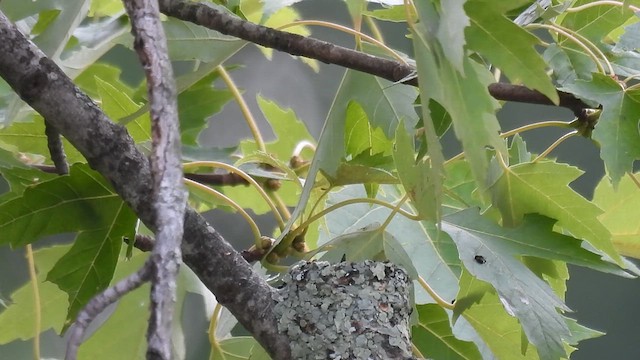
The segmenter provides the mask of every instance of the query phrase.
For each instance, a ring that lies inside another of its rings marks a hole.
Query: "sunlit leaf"
[[[32,284],[26,283],[11,294],[11,304],[0,313],[0,344],[6,344],[15,340],[25,340],[36,337],[34,325],[39,314],[41,332],[50,329],[60,333],[66,318],[66,314],[68,306],[67,295],[54,284],[44,280],[47,274],[58,260],[70,249],[68,245],[39,249],[34,252],[34,258],[37,271],[37,284],[40,297],[40,311],[38,315],[36,311]]]
[[[274,159],[273,165],[286,168],[293,173],[287,164],[300,144],[307,144],[313,146],[315,142],[304,124],[291,109],[284,109],[274,102],[266,99],[259,95],[257,98],[258,106],[269,123],[274,133],[276,139],[266,144],[266,154],[262,153],[254,140],[243,140],[240,144],[240,149],[245,156],[250,156],[259,152],[262,156],[270,157]],[[264,213],[270,210],[266,203],[251,189],[244,187],[224,188],[224,193],[243,206],[248,207],[258,214]],[[297,203],[298,184],[291,181],[282,182],[282,187],[278,190],[278,194],[287,205],[292,206]],[[310,159],[313,153],[305,146],[299,154],[306,159]],[[277,172],[288,171],[283,169]],[[289,175],[290,180],[294,175]]]
[[[120,79],[122,71],[120,68],[104,63],[94,63],[93,65],[83,71],[75,80],[75,82],[86,94],[95,99],[99,99],[100,95],[98,91],[99,87],[99,83],[103,83],[105,82],[116,88],[129,97],[132,97],[133,93],[133,89],[127,85]]]
[[[122,2],[117,0],[91,0],[91,5],[89,13],[90,16],[113,16],[125,10],[124,9]]]
[[[618,263],[622,264],[620,256],[615,250],[611,242],[611,235],[597,218],[603,212],[596,206],[571,189],[568,184],[580,176],[582,172],[574,167],[563,164],[547,161],[542,161],[535,163],[526,163],[513,166],[505,170],[502,175],[491,188],[494,206],[500,210],[504,225],[513,226],[521,223],[525,213],[537,213],[558,220],[558,225],[569,232],[577,238],[586,240],[595,248],[605,253]]]
[[[392,146],[392,142],[387,138],[380,128],[375,128],[370,125],[367,114],[357,102],[353,101],[347,106],[345,125],[345,148],[347,157],[353,158],[366,151],[371,155],[382,153],[390,154]]]
[[[623,177],[620,182],[616,190],[605,176],[600,182],[596,188],[594,194],[593,202],[604,211],[598,218],[607,229],[611,232],[613,245],[622,255],[640,259],[640,224],[634,220],[640,217],[640,209],[636,206],[640,201],[640,191],[637,183],[629,177]],[[636,174],[629,176],[639,177]]]
[[[633,12],[626,7],[614,6],[610,4],[602,4],[602,5],[590,7],[577,12],[566,13],[559,24],[572,30],[592,41],[596,41],[596,45],[613,30],[622,25],[630,18],[634,16]],[[574,7],[586,4],[591,0],[577,0],[571,4]]]
[[[109,83],[96,77],[97,90],[101,101],[101,106],[107,116],[113,119],[120,119],[134,113],[142,106],[137,104],[127,95]],[[129,122],[126,126],[129,133],[136,142],[142,142],[151,139],[151,128],[150,124],[149,113],[145,112],[140,116]]]

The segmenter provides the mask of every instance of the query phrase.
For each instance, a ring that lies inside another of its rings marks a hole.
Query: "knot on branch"
[[[405,270],[393,264],[367,260],[359,263],[343,262],[334,265],[324,261],[312,262],[302,262],[292,267],[288,274],[284,275],[284,286],[276,294],[274,311],[278,319],[278,330],[288,336],[291,342],[292,357],[296,359],[415,359],[412,355],[411,350],[409,318],[412,310],[409,300],[409,290],[410,280]]]

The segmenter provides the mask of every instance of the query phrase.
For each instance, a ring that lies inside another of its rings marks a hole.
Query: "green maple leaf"
[[[136,216],[113,190],[104,178],[84,164],[72,165],[69,176],[63,176],[26,188],[22,195],[0,204],[0,230],[3,234],[0,244],[10,244],[15,247],[31,243],[45,236],[68,232],[78,232],[76,240],[68,253],[64,255],[49,273],[47,279],[55,283],[69,295],[69,307],[68,319],[74,319],[76,314],[95,293],[107,287],[113,275],[122,243],[122,237],[133,238]]]
[[[67,295],[54,284],[46,280],[46,274],[52,269],[54,265],[69,249],[69,245],[59,245],[51,247],[34,250],[34,260],[37,271],[37,285],[40,298],[40,314],[36,313],[33,303],[34,295],[32,283],[27,283],[12,292],[10,305],[0,313],[0,344],[6,344],[16,340],[27,340],[39,335],[35,333],[34,323],[39,315],[40,319],[40,331],[52,329],[58,333],[61,333],[65,317],[65,312],[68,308]]]
[[[120,119],[125,117],[134,113],[143,106],[135,103],[129,96],[114,85],[96,77],[97,90],[101,103],[101,107],[107,116],[113,119]],[[133,139],[137,142],[147,141],[151,138],[150,129],[150,120],[148,111],[144,113],[127,123],[126,127]]]
[[[213,88],[213,83],[217,77],[218,73],[214,73],[203,78],[183,92],[178,95],[178,103],[181,137],[182,143],[186,145],[197,145],[197,140],[200,132],[206,128],[208,123],[209,117],[221,111],[224,105],[234,97],[229,90],[221,90]]]
[[[396,132],[396,136],[395,147],[393,151],[393,155],[398,175],[402,183],[405,190],[411,199],[414,206],[422,217],[429,220],[439,221],[440,215],[441,192],[439,190],[442,180],[439,172],[431,167],[431,163],[422,159],[415,160],[415,151],[413,147],[413,139],[404,130],[401,124]]]
[[[608,173],[615,186],[625,173],[632,171],[633,162],[640,157],[640,134],[638,130],[638,123],[640,119],[640,90],[628,90],[613,79],[605,75],[599,74],[593,74],[593,79],[589,81],[577,81],[564,87],[565,89],[579,96],[602,104],[603,109],[597,124],[592,134],[592,138],[601,144],[601,156],[604,161]]]
[[[415,24],[413,38],[419,80],[421,102],[426,103],[431,99],[437,101],[449,114],[453,123],[456,136],[461,141],[466,158],[471,165],[473,173],[481,188],[486,188],[488,163],[486,152],[487,147],[494,148],[498,153],[506,154],[506,147],[498,134],[500,129],[495,113],[500,104],[488,94],[487,86],[494,80],[485,68],[466,57],[462,60],[462,72],[443,54],[442,44],[434,40],[433,30],[424,25],[435,15],[426,2],[417,2],[416,6],[422,22]],[[432,137],[427,139],[429,146],[438,146],[436,133],[426,127],[431,121],[425,117],[425,132]],[[436,170],[441,168],[440,156],[434,155],[441,152],[435,151],[431,158]]]
[[[614,30],[622,25],[629,19],[633,17],[634,13],[626,6],[613,6],[606,4],[595,6],[576,12],[567,13],[561,18],[560,25],[572,30],[594,42],[597,46],[602,39]],[[589,0],[579,0],[572,3],[572,6],[579,6],[592,2]],[[569,43],[568,39],[563,41]]]
[[[244,46],[246,42],[230,36],[224,35],[216,31],[184,21],[173,18],[168,18],[163,24],[167,39],[169,54],[172,60],[199,60],[206,63],[221,63]],[[130,46],[131,42],[126,45]]]
[[[288,108],[284,109],[274,102],[257,95],[257,102],[263,114],[268,121],[277,139],[265,144],[267,154],[260,153],[257,145],[254,140],[242,140],[239,146],[246,160],[255,155],[261,157],[260,162],[268,163],[273,160],[272,165],[279,167],[279,171],[288,171],[294,175],[288,177],[292,179],[297,177],[287,164],[297,147],[303,141],[314,145],[315,142],[304,124],[296,115],[293,110]],[[259,215],[271,210],[254,189],[242,187],[225,187],[222,191],[243,207],[250,208]],[[277,192],[289,207],[295,205],[298,199],[298,185],[292,181],[285,181]],[[299,154],[306,159],[311,158],[311,152],[307,148]]]
[[[469,26],[470,22],[469,16],[465,13],[464,6],[466,0],[449,0],[441,3],[440,16],[436,36],[439,42],[442,46],[443,53],[447,59],[458,71],[463,72],[463,60],[465,56],[464,50],[465,42],[465,28]]]
[[[615,247],[622,255],[640,259],[640,228],[636,219],[640,218],[640,209],[637,205],[640,201],[640,192],[635,182],[630,177],[623,177],[616,190],[606,178],[602,179],[595,189],[593,202],[605,212],[598,217],[602,224],[612,233],[612,241]]]
[[[557,92],[546,72],[546,65],[542,58],[535,48],[541,42],[538,38],[506,18],[503,13],[513,7],[517,7],[518,3],[504,2],[502,6],[492,2],[488,5],[486,0],[473,0],[465,3],[465,9],[471,20],[471,26],[467,28],[465,32],[470,48],[486,57],[497,67],[504,71],[505,75],[514,83],[521,82],[529,87],[540,91],[555,103],[559,101]]]
[[[504,306],[497,294],[493,293],[490,285],[470,275],[468,271],[463,271],[460,281],[460,288],[455,305],[454,313],[459,314],[470,323],[490,349],[496,359],[531,360],[539,360],[536,349],[529,347],[528,351],[523,352],[523,339],[521,335],[521,327],[517,318],[511,316],[505,311]]]
[[[569,232],[578,239],[586,240],[595,248],[605,253],[621,266],[623,261],[611,243],[611,235],[597,218],[603,212],[592,203],[581,196],[570,188],[569,184],[582,174],[581,170],[568,165],[547,161],[543,161],[535,163],[525,163],[506,168],[490,188],[493,198],[493,206],[501,212],[504,226],[515,226],[521,222],[525,213],[537,213],[558,220],[558,225]]]
[[[619,275],[627,274],[613,263],[603,261],[600,255],[589,251],[583,248],[580,240],[552,231],[556,220],[536,214],[525,215],[523,222],[516,227],[510,228],[502,227],[492,221],[481,216],[477,209],[467,209],[445,216],[444,220],[446,224],[455,226],[459,230],[464,230],[465,234],[478,237],[485,245],[494,247],[493,251],[502,256],[532,256],[547,259],[560,260],[565,262]]]
[[[416,305],[419,318],[418,324],[412,327],[412,340],[415,345],[423,356],[436,359],[481,359],[481,356],[477,348],[473,343],[455,338],[451,329],[449,317],[443,308],[436,304]]]
[[[481,218],[476,210],[469,209],[443,218],[442,229],[450,235],[457,245],[460,257],[467,270],[479,279],[491,283],[497,291],[508,312],[512,312],[519,319],[528,338],[536,347],[542,359],[550,359],[565,355],[562,338],[568,338],[570,333],[562,317],[556,309],[569,310],[548,285],[532,272],[521,262],[517,260],[516,255],[527,255],[531,253],[541,256],[555,256],[580,262],[582,257],[590,257],[586,250],[580,251],[579,242],[551,231],[552,221],[535,217],[528,217],[523,225],[516,229],[503,229]],[[555,247],[559,248],[562,255],[554,254],[553,241],[560,242]],[[596,262],[598,257],[593,254],[591,261]]]
[[[387,139],[393,139],[399,122],[404,121],[406,130],[411,130],[417,122],[417,116],[415,112],[413,103],[417,94],[416,90],[412,87],[392,83],[374,76],[357,72],[352,70],[347,70],[326,120],[326,124],[321,136],[316,156],[312,168],[316,168],[331,178],[335,177],[338,167],[348,155],[345,146],[347,133],[345,134],[348,107],[352,101],[357,102],[366,114],[372,128],[381,129]]]
[[[394,138],[398,124],[403,120],[407,131],[412,131],[418,120],[414,107],[414,103],[417,93],[414,87],[393,83],[377,77],[352,70],[347,70],[341,82],[324,125],[316,152],[310,166],[303,191],[298,197],[298,204],[292,214],[291,220],[298,219],[305,210],[307,202],[316,188],[316,180],[320,180],[317,174],[321,174],[329,181],[336,178],[338,169],[346,156],[345,145],[345,115],[350,101],[357,101],[367,114],[368,119],[373,127],[382,129],[388,139]],[[290,221],[280,237],[276,241],[277,245],[289,230],[294,221]]]
[[[0,147],[15,153],[21,152],[45,156],[48,158],[49,154],[45,132],[44,119],[39,115],[35,115],[32,122],[14,122],[9,126],[0,130]],[[84,157],[64,138],[62,138],[63,147],[69,163],[84,161]]]
[[[368,116],[360,104],[355,101],[351,101],[348,105],[346,113],[345,126],[345,149],[346,153],[349,158],[354,158],[363,153],[371,155],[380,154],[390,155],[392,146],[392,141],[388,139],[382,130],[378,127],[374,127],[370,124]]]

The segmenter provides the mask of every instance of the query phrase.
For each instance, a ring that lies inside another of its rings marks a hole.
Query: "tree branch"
[[[229,13],[221,11],[206,4],[181,0],[160,0],[160,11],[166,15],[206,27],[226,35],[233,36],[257,44],[293,55],[315,59],[328,64],[333,64],[374,75],[395,82],[401,82],[408,85],[417,85],[417,77],[411,77],[415,72],[414,68],[399,62],[374,56],[320,40],[270,28],[246,21]],[[556,105],[541,93],[523,86],[504,83],[497,83],[489,86],[489,93],[495,98],[500,100],[549,105]],[[561,100],[559,106],[568,108],[578,116],[582,109],[591,107],[569,93],[557,91]]]
[[[109,180],[118,194],[125,200],[148,227],[155,230],[156,219],[152,203],[151,173],[148,161],[136,147],[134,142],[123,126],[113,123],[86,94],[76,87],[60,68],[31,42],[0,11],[0,75],[22,99],[49,121],[84,155],[91,167],[99,172]],[[216,296],[219,303],[227,307],[238,320],[256,339],[274,359],[290,359],[290,349],[287,337],[277,331],[277,322],[272,310],[274,305],[272,298],[274,291],[251,267],[230,244],[193,209],[187,208],[185,216],[184,231],[182,246],[183,260]]]
[[[59,175],[64,175],[69,173],[69,167],[66,161],[66,156],[63,145],[61,137],[59,133],[52,124],[50,124],[45,118],[44,122],[45,126],[45,134],[47,138],[47,143],[52,162],[54,163],[55,168],[55,172]]]
[[[182,179],[181,146],[177,104],[177,92],[171,62],[168,55],[167,43],[161,21],[157,2],[153,0],[125,0],[124,4],[130,19],[135,48],[146,75],[150,108],[152,143],[152,151],[151,160],[154,198],[153,202],[156,212],[156,242],[150,258],[152,282],[150,297],[151,313],[147,331],[148,346],[147,351],[147,359],[171,360],[173,351],[171,344],[173,318],[177,284],[176,280],[181,260],[180,244],[183,234],[184,218],[187,195]]]
[[[238,174],[227,172],[228,173],[212,174],[188,173],[184,173],[184,178],[205,184],[217,186],[235,186],[242,185],[246,186],[250,184]],[[32,165],[32,167],[47,173],[56,174],[59,172],[55,166],[39,164]]]
[[[151,263],[147,261],[139,270],[118,282],[113,286],[106,289],[101,293],[93,297],[89,302],[79,313],[76,320],[70,330],[70,337],[69,337],[65,360],[75,360],[77,357],[77,353],[79,346],[82,342],[87,329],[91,322],[110,305],[118,300],[128,293],[136,289],[149,280]]]

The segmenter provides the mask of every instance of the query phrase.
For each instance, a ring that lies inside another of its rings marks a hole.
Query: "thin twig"
[[[260,248],[253,246],[247,249],[240,251],[240,253],[245,260],[249,263],[253,263],[260,260],[266,253],[266,252],[272,245],[274,242],[267,237],[262,237],[262,245]],[[155,244],[155,239],[151,236],[140,234],[136,234],[133,245],[134,247],[143,252],[151,252]],[[131,240],[126,238],[124,240],[125,244],[130,244]]]
[[[53,162],[55,167],[57,175],[64,175],[69,173],[69,167],[66,161],[66,156],[62,142],[61,136],[57,130],[50,122],[45,119],[45,134],[47,138],[47,143],[52,162]]]
[[[106,289],[101,293],[92,298],[89,302],[79,313],[76,320],[70,329],[70,333],[65,360],[75,360],[77,357],[77,352],[79,347],[82,342],[87,329],[91,322],[110,305],[118,300],[128,293],[136,289],[149,280],[151,263],[148,260],[139,270],[126,278],[120,281],[113,286]]]
[[[241,185],[248,186],[249,182],[242,177],[242,176],[235,173],[209,174],[203,174],[185,173],[184,176],[187,179],[199,182],[205,184],[215,186],[234,186]]]
[[[152,251],[155,244],[155,239],[148,235],[136,234],[134,239],[133,246],[143,252],[148,252]],[[131,240],[125,237],[124,242],[130,244]]]
[[[197,24],[222,33],[226,35],[233,36],[257,44],[293,55],[315,59],[328,64],[333,64],[374,75],[388,80],[392,82],[401,82],[408,85],[417,85],[417,76],[408,76],[415,72],[414,68],[400,62],[378,57],[320,40],[270,28],[252,23],[203,3],[193,2],[182,0],[160,0],[160,10],[166,15]],[[490,84],[488,91],[495,98],[500,100],[549,105],[556,105],[539,91],[529,89],[525,86],[503,83]],[[559,106],[568,108],[577,115],[582,109],[591,107],[569,93],[558,91],[560,102]]]
[[[250,184],[240,175],[233,173],[207,174],[189,173],[185,173],[184,178],[199,182],[205,184],[216,186],[235,186],[242,185],[246,186]],[[38,164],[30,165],[44,172],[54,174],[58,171],[55,166]]]
[[[147,352],[147,359],[171,360],[173,351],[171,344],[173,316],[176,297],[176,280],[181,260],[181,241],[183,233],[187,193],[183,183],[183,176],[181,160],[181,147],[177,105],[177,92],[171,64],[169,58],[166,37],[162,26],[157,0],[125,0],[124,4],[130,19],[134,38],[134,46],[145,72],[147,82],[152,132],[152,149],[151,162],[153,186],[153,204],[156,211],[156,240],[151,257],[152,263],[152,282],[150,298],[151,312],[147,334],[148,345]]]

